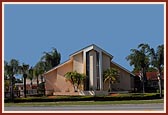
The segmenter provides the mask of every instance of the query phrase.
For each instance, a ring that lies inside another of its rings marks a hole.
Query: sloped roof
[[[130,74],[134,76],[136,76],[134,74],[125,68],[113,61],[111,61],[111,63],[117,66]]]
[[[55,67],[54,67],[48,71],[43,74],[46,74],[62,66],[72,61],[72,59],[71,61],[70,59],[60,64]]]
[[[113,58],[113,56],[101,48],[95,45],[96,44],[92,44],[90,45],[85,47],[71,54],[70,53],[70,58],[75,55],[82,52],[83,51],[88,48],[93,49],[99,49],[100,50],[107,55],[112,58]],[[65,64],[69,63],[71,60],[71,59],[68,60],[60,64],[55,67],[54,67],[48,71],[43,74],[46,74],[60,67]]]
[[[112,55],[101,48],[94,44],[92,44],[90,45],[85,47],[71,54],[70,53],[70,57],[71,57],[79,53],[80,53],[86,49],[90,47],[92,49],[99,49],[104,53],[110,57],[113,58],[113,56]]]

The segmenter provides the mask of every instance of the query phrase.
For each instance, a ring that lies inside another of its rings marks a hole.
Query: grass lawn
[[[75,101],[59,102],[35,102],[19,103],[4,103],[5,106],[59,106],[70,105],[74,106],[72,105],[100,105],[107,104],[105,105],[109,104],[107,105],[116,104],[141,104],[156,103],[162,103],[165,101],[162,99],[157,99],[153,100],[136,100],[120,101]]]

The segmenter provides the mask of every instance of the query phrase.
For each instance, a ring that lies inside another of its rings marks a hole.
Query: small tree
[[[142,83],[142,90],[144,94],[145,92],[145,88],[147,84],[146,72],[148,67],[149,67],[150,62],[149,61],[149,52],[150,48],[148,44],[139,44],[138,47],[138,49],[133,49],[129,50],[131,51],[131,54],[126,57],[127,61],[131,61],[130,62],[131,67],[133,65],[136,70],[140,70],[141,71]]]
[[[10,97],[13,102],[14,96],[14,87],[15,79],[15,75],[18,74],[19,61],[15,59],[11,59],[9,63],[5,61],[4,64],[4,77],[5,79],[9,79],[10,85],[10,89],[9,87],[10,91]]]
[[[104,78],[104,83],[108,81],[109,81],[109,90],[111,93],[112,89],[112,84],[116,82],[118,82],[119,72],[117,69],[113,68],[110,68],[106,70],[106,72],[105,70],[103,74]]]
[[[153,66],[154,67],[155,67],[158,72],[158,80],[160,95],[161,98],[162,96],[162,79],[161,75],[162,73],[162,69],[164,65],[164,45],[160,45],[157,47],[157,51],[155,51],[152,47],[150,50],[151,59],[151,63]]]
[[[23,80],[24,86],[24,96],[26,99],[26,80],[29,73],[29,65],[28,64],[24,64],[23,62],[22,66],[19,67],[20,74],[22,74],[23,78],[24,82]]]
[[[83,74],[81,74],[75,71],[73,72],[67,72],[65,75],[66,79],[72,83],[74,88],[74,91],[77,92],[77,91],[79,88],[79,87],[82,83],[85,77],[85,75]]]

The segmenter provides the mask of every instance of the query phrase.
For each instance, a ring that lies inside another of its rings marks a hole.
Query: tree
[[[4,61],[4,78],[5,80],[9,79],[9,73],[8,70],[9,72],[9,67],[7,66],[9,66],[7,61]]]
[[[40,61],[35,65],[34,70],[34,75],[36,76],[37,82],[37,93],[39,93],[39,76],[41,79],[41,83],[43,80],[43,74],[46,70],[46,67],[45,62],[41,61]],[[43,86],[43,88],[45,94],[45,90]]]
[[[151,59],[151,63],[153,66],[154,67],[157,69],[158,73],[158,81],[159,85],[160,97],[162,97],[162,79],[161,75],[162,73],[162,69],[164,65],[164,45],[160,45],[157,47],[157,51],[155,51],[152,47],[150,50]]]
[[[8,72],[8,62],[6,61],[4,61],[4,87],[5,91],[9,91],[10,82]]]
[[[10,80],[5,80],[4,83],[4,87],[5,93],[7,91],[8,93],[10,85]]]
[[[142,81],[142,89],[144,94],[145,90],[145,87],[147,83],[146,72],[147,68],[148,68],[150,63],[149,60],[149,50],[150,48],[148,44],[140,44],[139,46],[138,44],[138,49],[132,49],[130,50],[132,53],[126,57],[127,61],[131,61],[130,62],[131,67],[133,64],[135,69],[136,67],[136,71],[138,68],[141,72],[139,73],[141,73]]]
[[[35,74],[37,78],[38,89],[39,89],[39,85],[38,78],[40,76],[42,84],[40,88],[43,88],[40,90],[44,90],[44,95],[45,93],[45,89],[44,82],[42,82],[44,77],[43,75],[44,73],[45,72],[51,69],[59,64],[60,64],[61,57],[60,53],[55,49],[57,48],[52,48],[52,51],[50,52],[44,52],[44,55],[42,56],[40,61],[36,64],[35,69]]]
[[[21,75],[22,73],[23,78],[24,82],[23,80],[24,88],[24,96],[26,99],[26,80],[29,73],[29,65],[28,64],[24,64],[24,63],[19,67],[20,73]]]
[[[5,91],[9,91],[10,81],[8,71],[9,67],[8,69],[8,62],[6,61],[4,61],[4,89]]]
[[[11,59],[9,63],[5,61],[4,64],[4,71],[5,69],[4,73],[5,79],[9,79],[10,81],[10,89],[9,87],[10,91],[10,97],[13,102],[14,96],[14,87],[15,79],[15,75],[18,74],[19,61],[15,59]]]
[[[107,69],[107,70],[103,72],[104,79],[104,83],[108,81],[109,81],[109,90],[111,93],[112,89],[112,84],[116,82],[118,82],[119,72],[117,69],[113,68],[111,68]]]
[[[56,66],[59,64],[60,64],[61,56],[61,54],[55,49],[57,48],[53,48],[51,52],[44,52],[44,54],[41,59],[41,61],[45,63],[45,68],[46,66],[45,70],[47,71]]]
[[[73,72],[67,72],[65,75],[66,79],[72,83],[74,88],[74,91],[77,92],[77,90],[78,90],[80,85],[81,85],[83,81],[86,76],[83,74],[79,73],[75,71]]]
[[[30,79],[31,83],[31,88],[33,83],[32,82],[32,81],[34,77],[34,71],[32,66],[28,71],[28,78]]]
[[[38,92],[39,79],[38,76],[39,78],[39,72],[37,67],[34,67],[34,74],[36,78],[37,86],[37,94]]]

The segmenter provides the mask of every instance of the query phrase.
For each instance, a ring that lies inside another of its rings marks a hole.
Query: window
[[[86,77],[85,86],[85,90],[89,90],[89,81],[90,67],[90,63],[89,56],[89,52],[86,52]]]
[[[99,59],[99,52],[96,52],[96,68],[97,78],[96,76],[97,84],[97,90],[100,90],[100,76],[99,65],[100,67],[99,61],[100,57]]]

